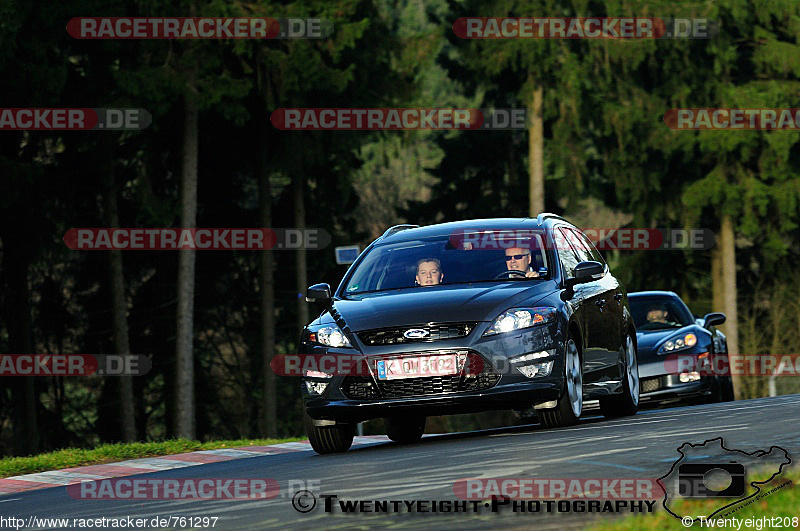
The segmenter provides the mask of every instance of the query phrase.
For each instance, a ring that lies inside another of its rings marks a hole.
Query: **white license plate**
[[[449,354],[447,355],[421,356],[417,357],[413,356],[400,358],[377,360],[376,365],[377,374],[379,380],[388,380],[419,377],[451,375],[459,373],[455,354]]]

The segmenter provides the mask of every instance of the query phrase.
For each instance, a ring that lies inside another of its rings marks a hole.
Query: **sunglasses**
[[[506,256],[504,260],[509,261],[513,259],[516,260],[520,260],[524,257],[530,255],[526,253],[527,254],[510,255]]]

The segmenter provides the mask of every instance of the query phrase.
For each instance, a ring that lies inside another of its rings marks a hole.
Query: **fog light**
[[[687,372],[689,373],[684,372],[679,375],[680,382],[685,383],[696,381],[700,379],[700,374],[697,372]]]
[[[324,392],[328,385],[328,382],[310,381],[305,381],[305,383],[307,390],[310,395],[320,395]]]
[[[552,350],[548,350],[526,354],[519,356],[510,358],[509,362],[516,363],[520,363],[529,362],[537,359],[555,356],[555,349],[550,349]]]
[[[540,376],[546,376],[550,374],[554,361],[550,361],[546,362],[527,365],[519,366],[516,368],[528,378],[532,378]]]

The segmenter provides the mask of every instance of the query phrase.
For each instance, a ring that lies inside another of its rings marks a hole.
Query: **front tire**
[[[426,417],[412,417],[410,418],[384,418],[384,424],[388,438],[393,441],[402,444],[409,444],[419,441],[424,432],[426,423]]]
[[[309,415],[304,410],[304,420],[305,430],[313,449],[319,454],[341,453],[346,451],[351,447],[355,433],[355,424],[337,424],[333,426],[314,426],[313,422]]]
[[[564,388],[555,408],[537,410],[537,415],[541,424],[548,428],[571,426],[577,423],[582,411],[583,394],[582,383],[582,367],[580,353],[574,340],[568,336],[565,351],[565,377]]]
[[[601,412],[607,418],[615,418],[634,415],[638,412],[640,386],[639,378],[637,354],[636,349],[631,336],[627,334],[624,348],[625,372],[622,394],[603,397],[599,400]]]
[[[712,393],[712,397],[711,402],[714,403],[735,401],[735,398],[731,376],[723,377],[725,376],[715,377]]]

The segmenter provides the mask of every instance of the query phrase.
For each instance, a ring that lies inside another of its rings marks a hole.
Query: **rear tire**
[[[638,364],[636,348],[630,335],[628,334],[625,341],[624,348],[625,373],[622,394],[601,397],[599,401],[601,412],[607,418],[615,418],[634,415],[638,412],[640,386],[639,379]]]
[[[552,428],[570,426],[578,422],[582,409],[583,396],[582,381],[582,367],[580,353],[574,340],[568,336],[565,349],[565,377],[564,386],[561,396],[557,401],[557,407],[550,409],[537,409],[537,415],[541,424],[547,428]]]
[[[314,426],[312,420],[304,410],[304,420],[305,430],[313,449],[319,454],[325,454],[345,452],[352,446],[353,438],[355,434],[355,424],[337,424],[334,426]]]
[[[407,444],[419,441],[424,432],[426,423],[426,417],[419,417],[399,418],[384,418],[384,424],[388,438],[393,441],[402,444]]]

